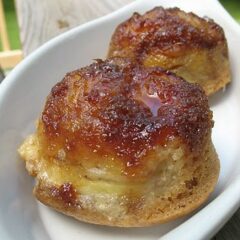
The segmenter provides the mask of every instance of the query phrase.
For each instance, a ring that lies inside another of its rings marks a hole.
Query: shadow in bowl
[[[214,107],[220,104],[225,101],[231,96],[233,88],[233,84],[229,83],[231,84],[228,84],[226,88],[223,89],[218,91],[218,92],[209,97],[209,103],[210,107]]]
[[[8,155],[0,157],[5,161],[1,161],[0,176],[0,190],[1,194],[0,203],[0,215],[5,217],[0,218],[0,223],[12,240],[13,239],[19,239],[19,237],[26,240],[38,239],[51,240],[45,230],[39,215],[36,201],[32,195],[33,183],[31,177],[27,173],[23,161],[18,157],[17,150],[19,137],[13,129],[2,134],[5,135],[0,140],[0,144],[1,148],[5,148]],[[12,186],[9,189],[8,186]]]
[[[70,217],[66,216],[47,207],[41,204],[39,204],[40,213],[46,228],[48,228],[48,231],[52,237],[55,235],[60,240],[64,239],[64,236],[60,237],[60,239],[56,233],[56,229],[64,229],[65,232],[71,232],[73,236],[78,236],[79,233],[83,239],[88,239],[86,238],[94,239],[95,236],[99,236],[99,239],[112,240],[115,235],[114,240],[130,239],[147,240],[155,240],[157,239],[182,223],[184,221],[188,218],[185,217],[169,223],[156,225],[147,227],[136,228],[130,228],[114,227],[98,225],[87,223],[81,222]],[[58,226],[57,228],[53,227],[49,227],[51,222],[54,222],[54,226]],[[70,240],[76,239],[74,238],[70,238]],[[61,234],[64,235],[64,232]]]

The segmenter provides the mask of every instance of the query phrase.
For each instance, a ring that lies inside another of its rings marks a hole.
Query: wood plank
[[[8,37],[5,18],[3,7],[3,3],[2,0],[0,0],[0,36],[3,50],[6,51],[10,50],[9,38]]]
[[[216,235],[213,239],[214,240],[239,240],[240,238],[240,209],[238,209],[238,210],[234,215],[227,223]]]
[[[12,51],[8,51],[0,52],[0,65],[3,69],[12,68],[18,64],[22,59],[22,51],[20,50],[10,50]]]
[[[93,19],[107,14],[129,3],[133,2],[133,0],[62,0],[16,0],[17,15],[20,28],[20,35],[24,56],[28,55],[28,54],[48,40],[61,33],[74,27]]]

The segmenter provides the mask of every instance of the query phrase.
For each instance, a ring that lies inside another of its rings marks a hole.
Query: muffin
[[[111,39],[108,57],[126,57],[131,58],[146,66],[159,66],[172,71],[186,80],[192,83],[197,83],[202,86],[206,94],[210,95],[224,87],[230,82],[230,73],[227,42],[222,28],[211,19],[201,18],[192,13],[187,13],[177,8],[171,8],[165,9],[161,7],[157,7],[141,15],[135,12],[132,17],[119,25],[116,29]]]
[[[59,211],[82,221],[98,224],[126,227],[139,227],[166,222],[187,214],[191,212],[202,204],[213,190],[218,178],[219,170],[219,161],[211,140],[211,130],[213,126],[212,113],[209,109],[207,98],[202,89],[197,85],[189,83],[172,73],[157,67],[145,67],[127,59],[114,58],[106,60],[97,60],[91,65],[66,74],[63,80],[55,85],[48,96],[41,116],[38,121],[36,132],[25,140],[19,149],[19,153],[26,163],[26,167],[30,175],[34,176],[36,180],[34,194],[39,201]]]

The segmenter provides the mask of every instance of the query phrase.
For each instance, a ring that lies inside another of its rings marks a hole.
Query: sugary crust
[[[185,78],[188,81],[201,84],[208,96],[226,85],[230,80],[230,75],[227,44],[223,29],[211,19],[201,18],[192,13],[187,13],[177,8],[171,8],[165,9],[161,7],[157,7],[141,15],[135,12],[132,17],[119,25],[116,29],[112,37],[109,50],[108,57],[128,57],[133,59],[146,66],[160,66],[170,70]]]
[[[110,155],[114,158],[123,161],[126,167],[145,166],[144,158],[157,146],[165,144],[176,136],[192,150],[197,151],[201,148],[204,138],[210,131],[213,125],[211,112],[208,106],[208,101],[202,90],[196,85],[190,84],[173,74],[158,67],[147,68],[125,59],[114,58],[105,61],[99,60],[89,66],[67,74],[64,79],[53,88],[47,100],[38,129],[38,133],[42,147],[42,153],[46,159],[56,158],[60,150],[64,152],[64,158],[73,163],[79,156],[79,150],[83,152],[83,145],[97,157]]]
[[[225,41],[225,37],[222,28],[213,21],[213,20],[201,18],[192,13],[186,13],[177,8],[173,8],[165,9],[161,7],[155,7],[153,10],[149,11],[142,15],[134,13],[132,17],[118,26],[112,38],[112,44],[118,45],[119,50],[123,47],[131,46],[135,47],[136,54],[140,55],[136,57],[141,59],[141,56],[151,48],[155,47],[159,50],[166,53],[176,52],[176,47],[180,49],[192,47],[199,48],[205,48],[210,49]]]
[[[209,109],[207,97],[198,85],[189,83],[174,74],[157,67],[145,67],[127,59],[113,58],[105,61],[99,60],[87,67],[68,73],[63,80],[54,87],[49,95],[35,134],[28,137],[19,149],[20,156],[26,161],[26,167],[30,174],[36,178],[35,195],[41,202],[63,213],[74,217],[80,220],[97,224],[128,227],[139,227],[166,222],[189,213],[205,201],[215,186],[219,171],[219,162],[211,141],[212,113]]]

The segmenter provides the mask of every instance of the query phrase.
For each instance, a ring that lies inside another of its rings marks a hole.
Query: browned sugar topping
[[[53,187],[51,191],[52,198],[53,197],[57,198],[61,201],[65,203],[64,204],[68,206],[72,206],[76,204],[76,191],[72,185],[71,183],[63,183],[59,188]]]
[[[87,67],[68,73],[63,80],[54,86],[47,100],[42,116],[42,122],[45,136],[49,143],[65,150],[67,154],[75,151],[83,145],[88,147],[98,154],[110,154],[120,157],[128,166],[138,165],[139,161],[158,145],[163,145],[176,136],[180,138],[191,150],[203,142],[204,138],[209,132],[212,126],[212,114],[208,106],[208,100],[199,86],[189,83],[169,72],[157,67],[153,68],[147,68],[124,59],[113,58],[105,61],[99,60]]]
[[[132,17],[121,24],[117,27],[112,39],[109,56],[119,56],[126,57],[131,56],[128,51],[134,51],[133,55],[139,60],[141,59],[142,55],[147,54],[149,51],[154,52],[160,52],[163,54],[170,54],[190,47],[213,48],[217,46],[219,42],[221,42],[225,40],[224,32],[220,26],[216,24],[213,20],[201,18],[192,13],[187,13],[177,8],[171,8],[165,9],[161,7],[157,7],[141,15],[135,12]]]

